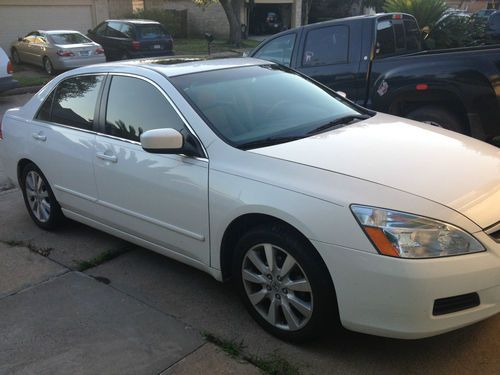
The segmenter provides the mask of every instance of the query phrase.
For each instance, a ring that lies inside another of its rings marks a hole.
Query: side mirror
[[[347,98],[347,94],[345,92],[341,91],[336,91],[337,94],[344,98]]]
[[[184,139],[181,133],[174,129],[170,128],[166,128],[162,129],[156,129],[147,131],[141,134],[140,139],[142,148],[146,151],[151,153],[166,154],[176,154],[182,152],[184,144]]]

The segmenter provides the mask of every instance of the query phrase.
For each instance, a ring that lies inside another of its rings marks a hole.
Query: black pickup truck
[[[318,81],[335,90],[346,93],[349,99],[367,108],[434,124],[488,141],[500,135],[500,45],[441,50],[422,50],[419,28],[415,19],[411,15],[390,13],[340,19],[304,26],[286,31],[267,39],[251,52],[250,56],[273,61],[292,68]]]

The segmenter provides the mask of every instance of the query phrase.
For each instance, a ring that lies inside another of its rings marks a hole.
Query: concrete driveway
[[[433,338],[413,341],[394,340],[347,332],[331,333],[321,340],[302,346],[284,343],[265,333],[247,314],[230,285],[220,284],[206,274],[146,250],[73,222],[56,232],[45,232],[37,228],[27,216],[19,189],[11,189],[0,193],[0,373],[128,373],[143,374],[158,373],[166,369],[168,373],[257,373],[255,368],[231,359],[204,343],[199,333],[207,332],[228,341],[243,342],[246,356],[265,358],[275,355],[294,365],[304,374],[387,374],[500,373],[500,315],[469,327]],[[112,259],[92,268],[108,257]],[[83,272],[77,271],[89,267]]]

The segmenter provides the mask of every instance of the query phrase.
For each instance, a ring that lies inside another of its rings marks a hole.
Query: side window
[[[302,63],[303,67],[329,65],[348,62],[349,40],[349,28],[346,26],[334,26],[332,27],[326,27],[314,30],[308,32],[304,49]]]
[[[104,22],[98,26],[95,31],[96,34],[102,36],[104,36],[106,32],[107,24],[108,23]]]
[[[113,76],[108,97],[106,116],[106,134],[134,141],[139,141],[142,133],[149,130],[161,128],[173,128],[179,131],[184,131],[184,123],[164,96],[154,86],[147,82],[137,78]]]
[[[45,121],[50,121],[51,119],[51,112],[54,95],[55,90],[54,89],[48,97],[47,97],[45,101],[39,109],[36,117],[38,120]]]
[[[106,36],[110,37],[123,38],[124,36],[120,30],[121,26],[121,23],[117,22],[110,22],[107,24],[106,35]]]
[[[121,26],[120,30],[122,34],[124,34],[126,37],[131,38],[133,39],[135,36],[135,34],[133,26],[131,24],[123,23]]]
[[[396,49],[396,45],[393,27],[392,26],[392,22],[389,20],[382,20],[377,25],[377,31],[376,54],[378,56],[382,56],[395,53]]]
[[[265,45],[256,53],[254,57],[275,62],[286,66],[290,66],[291,62],[292,55],[295,43],[296,35],[295,33],[291,33],[277,38],[271,41]]]
[[[57,123],[91,131],[94,123],[94,116],[99,90],[103,80],[103,76],[80,76],[64,80],[60,83],[56,90],[52,108],[51,121]]]

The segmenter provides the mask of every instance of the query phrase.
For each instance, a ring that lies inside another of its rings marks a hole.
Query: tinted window
[[[158,24],[148,24],[144,25],[137,25],[138,35],[139,33],[140,38],[145,39],[154,39],[163,37],[167,34],[166,33],[162,26]]]
[[[115,76],[112,80],[108,100],[106,116],[106,133],[110,135],[135,141],[139,141],[142,133],[149,130],[161,128],[173,128],[179,131],[184,130],[184,124],[174,109],[162,94],[153,85],[140,79],[127,77]]]
[[[397,50],[404,49],[405,49],[405,38],[403,24],[399,22],[398,23],[394,23],[395,43],[396,47]]]
[[[38,119],[44,121],[50,121],[51,117],[51,109],[54,95],[54,91],[52,91],[52,92],[47,98],[40,108],[36,117]]]
[[[82,76],[67,79],[60,83],[56,90],[54,101],[52,108],[52,112],[51,121],[70,126],[88,130],[92,130],[94,122],[94,114],[99,90],[103,80],[103,76]]]
[[[279,63],[283,65],[290,66],[291,60],[292,55],[295,42],[296,34],[289,34],[284,36],[279,37],[271,41],[265,45],[256,53],[254,57]]]
[[[134,38],[135,36],[135,34],[133,26],[131,24],[123,23],[121,26],[121,32],[126,36],[130,38]]]
[[[344,116],[359,115],[359,111],[346,101],[340,100],[328,90],[321,87],[304,78],[277,65],[254,66],[191,74],[170,78],[177,88],[189,98],[215,131],[230,144],[244,148],[249,147],[247,143],[286,137],[305,137],[320,126],[327,124]]]
[[[384,21],[380,21],[377,26],[377,31],[376,54],[379,56],[395,53],[395,38],[391,20],[386,20]]]
[[[115,22],[109,22],[107,25],[107,27],[105,35],[109,37],[113,37],[122,38],[125,36],[121,33],[120,28],[121,30],[121,23]]]
[[[310,31],[308,32],[303,56],[302,65],[305,66],[312,66],[329,65],[339,63],[344,63],[348,61],[349,30],[347,26],[336,26],[332,27],[327,27]]]
[[[95,29],[95,33],[98,35],[105,35],[105,32],[107,28],[107,24],[108,23],[104,22]]]
[[[421,48],[420,43],[420,32],[418,28],[417,23],[413,20],[409,19],[405,19],[404,22],[407,49],[411,51],[414,50],[418,50]]]

